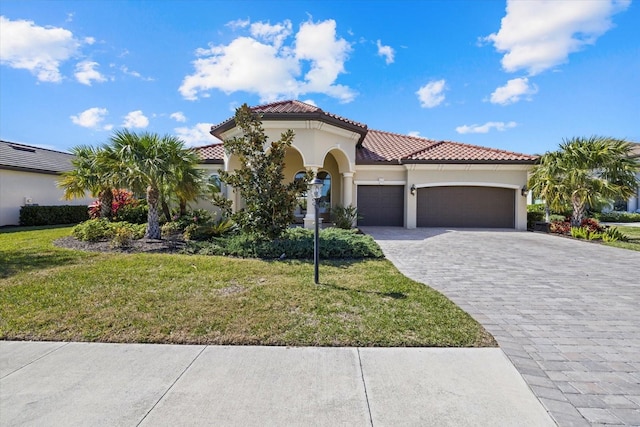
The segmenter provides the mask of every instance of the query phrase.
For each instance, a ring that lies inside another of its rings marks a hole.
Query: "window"
[[[222,192],[222,183],[217,173],[212,173],[214,174],[210,174],[208,178],[207,183],[212,192]]]

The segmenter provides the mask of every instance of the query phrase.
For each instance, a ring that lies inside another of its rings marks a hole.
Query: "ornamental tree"
[[[293,214],[297,201],[297,197],[306,189],[312,173],[308,172],[303,178],[284,184],[284,160],[287,148],[291,147],[295,133],[291,130],[282,133],[279,140],[268,142],[259,116],[245,104],[236,110],[235,119],[236,124],[242,131],[243,135],[223,141],[225,149],[230,155],[237,156],[241,166],[233,172],[220,171],[220,179],[222,183],[229,185],[239,192],[245,203],[246,207],[231,216],[244,231],[271,239],[277,238],[294,220]],[[219,196],[214,198],[213,202],[224,210],[229,208],[228,202]]]

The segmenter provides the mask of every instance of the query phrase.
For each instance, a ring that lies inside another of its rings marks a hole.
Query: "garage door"
[[[417,227],[466,227],[489,228],[515,228],[515,190],[511,189],[490,187],[456,186],[419,188],[417,194]]]
[[[404,226],[404,186],[381,186],[357,186],[357,203],[358,213],[362,218],[358,220],[358,225],[363,226]]]

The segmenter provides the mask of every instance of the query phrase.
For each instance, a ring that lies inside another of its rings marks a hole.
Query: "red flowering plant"
[[[113,189],[112,191],[113,197],[111,211],[112,218],[117,216],[118,211],[122,208],[126,206],[136,207],[139,201],[133,197],[133,193],[124,189]],[[101,203],[99,199],[97,199],[88,206],[90,219],[100,218],[101,207]]]
[[[570,235],[572,227],[571,224],[571,218],[567,217],[564,221],[553,221],[550,226],[550,232],[560,234]],[[586,218],[581,221],[580,228],[585,229],[588,234],[600,233],[605,231],[605,227],[602,226],[596,219],[590,218]]]

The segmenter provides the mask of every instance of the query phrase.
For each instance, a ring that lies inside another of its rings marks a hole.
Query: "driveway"
[[[469,313],[489,330],[538,398],[560,426],[577,426],[598,424],[617,425],[640,425],[640,253],[545,234],[504,230],[441,229],[427,228],[409,230],[400,228],[364,227],[363,231],[373,236],[382,248],[385,254],[405,275],[440,291]]]

